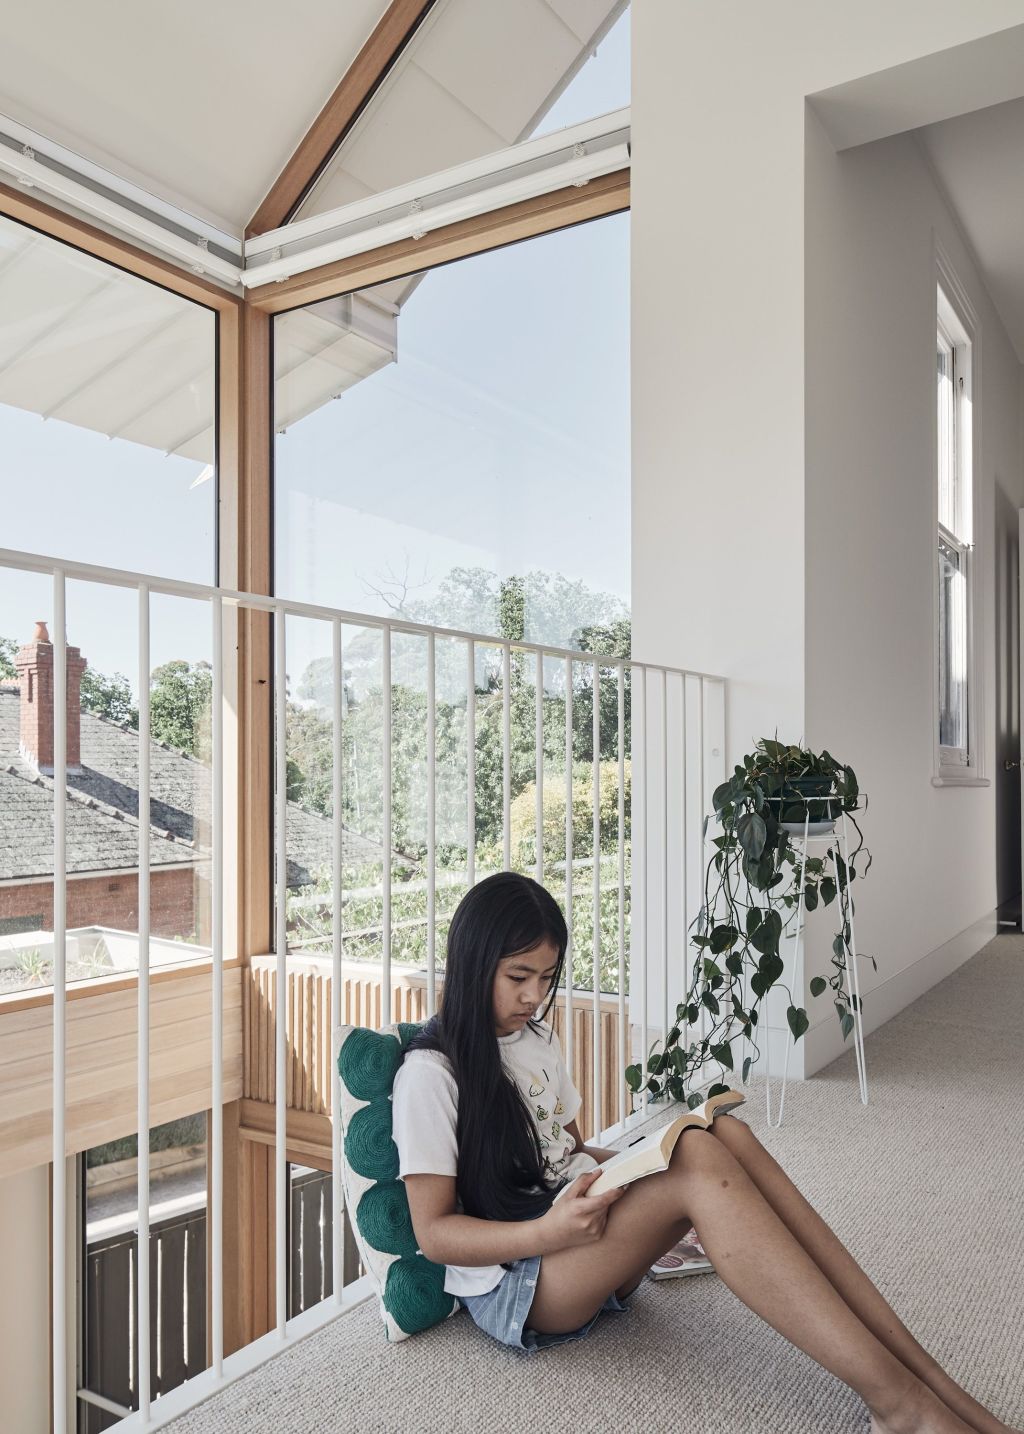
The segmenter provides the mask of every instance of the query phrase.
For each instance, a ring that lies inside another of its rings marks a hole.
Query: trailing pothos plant
[[[831,974],[811,980],[810,993],[815,999],[830,989],[844,1040],[853,1028],[857,999],[845,982],[852,951],[850,883],[868,871],[871,861],[855,813],[864,806],[854,770],[824,751],[820,754],[764,738],[714,793],[712,802],[720,833],[710,838],[714,851],[704,873],[704,899],[689,941],[696,951],[686,998],[676,1007],[676,1024],[646,1053],[646,1069],[637,1063],[626,1068],[626,1082],[633,1091],[685,1100],[690,1107],[728,1088],[717,1079],[706,1091],[708,1064],[734,1071],[733,1043],[742,1034],[754,1049],[742,1062],[742,1079],[746,1083],[752,1060],[760,1055],[756,1035],[765,998],[785,973],[779,944],[795,925],[802,893],[806,911],[836,905],[838,929],[832,942]],[[819,857],[795,846],[788,826],[838,819],[836,837]],[[810,1026],[807,1013],[784,985],[789,999],[787,1018],[794,1040],[799,1040]],[[856,834],[856,845],[846,861],[838,841],[843,815]],[[691,1039],[704,1011],[703,1034]]]

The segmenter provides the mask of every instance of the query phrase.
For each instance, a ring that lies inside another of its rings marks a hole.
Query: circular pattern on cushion
[[[385,1308],[402,1330],[410,1334],[426,1329],[440,1322],[451,1313],[455,1302],[453,1296],[444,1290],[445,1268],[418,1255],[397,1260],[388,1269],[383,1297]]]
[[[397,1024],[397,1030],[403,1051],[408,1048],[412,1040],[423,1028],[424,1023],[411,1023],[403,1022]]]
[[[417,1244],[404,1187],[398,1180],[391,1180],[369,1187],[359,1201],[356,1213],[357,1229],[369,1246],[380,1252],[398,1255],[416,1255]]]
[[[349,1122],[344,1141],[345,1158],[354,1172],[370,1181],[396,1181],[399,1169],[399,1153],[392,1137],[392,1105],[385,1095],[356,1111]]]
[[[390,1036],[383,1036],[367,1029],[357,1029],[352,1031],[341,1047],[338,1060],[340,1077],[351,1094],[357,1099],[371,1101],[377,1097],[390,1094],[395,1074],[401,1059],[402,1049],[399,1041]]]

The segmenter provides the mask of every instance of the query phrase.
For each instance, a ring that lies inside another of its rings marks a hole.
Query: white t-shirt
[[[597,1166],[592,1157],[575,1149],[575,1142],[564,1126],[577,1117],[582,1101],[567,1071],[555,1033],[545,1025],[538,1031],[528,1025],[510,1035],[497,1038],[503,1064],[520,1089],[536,1125],[548,1180],[572,1179]],[[448,1061],[439,1051],[413,1051],[406,1056],[396,1075],[393,1088],[393,1136],[399,1152],[400,1179],[412,1174],[434,1174],[454,1177],[458,1170],[456,1133],[458,1089]],[[465,1267],[448,1265],[444,1289],[455,1295],[484,1293],[495,1287],[506,1271],[499,1265]]]

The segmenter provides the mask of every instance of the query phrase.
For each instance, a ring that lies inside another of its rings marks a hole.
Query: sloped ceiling
[[[387,0],[307,0],[291,6],[262,0],[176,0],[168,5],[139,0],[32,0],[31,4],[5,5],[0,53],[0,112],[134,181],[164,199],[239,234],[388,7]]]
[[[558,97],[626,6],[626,0],[479,0],[438,0],[351,130],[295,217],[305,218],[503,148],[530,136]]]

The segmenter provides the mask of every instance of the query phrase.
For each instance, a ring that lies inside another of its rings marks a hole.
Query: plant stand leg
[[[793,980],[802,993],[803,969],[803,940],[805,921],[805,907],[804,898],[809,829],[809,804],[805,808],[805,818],[802,848],[799,901],[795,938]],[[766,1040],[767,1065],[765,1086],[766,1104],[766,1120],[769,1128],[778,1129],[782,1125],[790,1055],[795,1042],[792,1032],[784,1032],[786,1043],[784,1067],[780,1088],[777,1118],[773,1121],[771,1103],[771,1029],[769,1025]]]
[[[867,1105],[869,1101],[866,1071],[862,1011],[857,963],[853,902],[850,883],[847,875],[844,904],[849,913],[850,939],[849,943],[850,957],[850,986],[853,1009],[855,1048],[860,1098],[862,1104]],[[842,815],[842,838],[844,869],[849,873],[849,840],[845,810]],[[833,864],[835,868],[837,890],[843,897],[843,888],[839,879],[839,870],[833,848]]]

